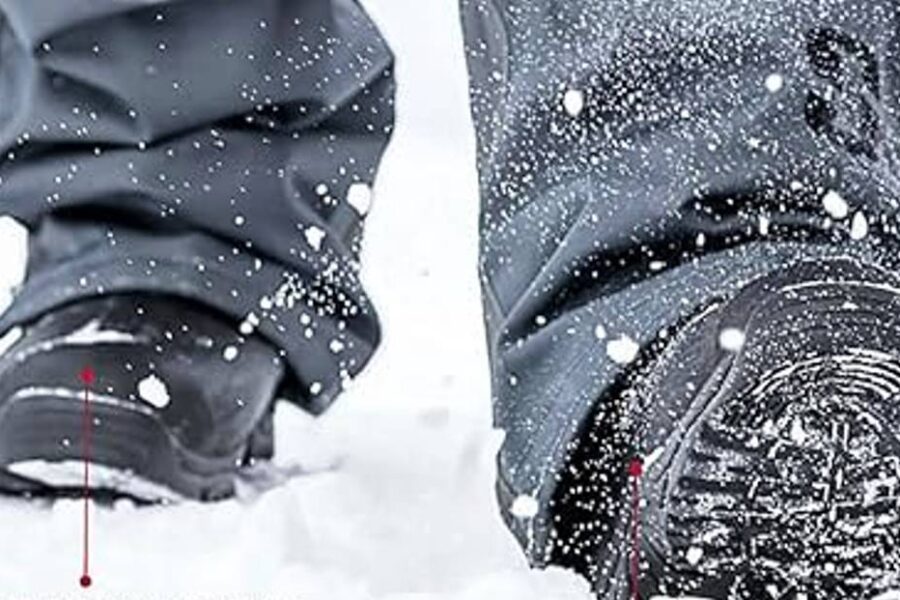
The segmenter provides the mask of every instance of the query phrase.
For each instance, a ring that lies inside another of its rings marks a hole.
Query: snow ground
[[[283,473],[305,471],[261,496],[211,505],[186,504],[170,508],[136,509],[126,504],[93,510],[93,586],[88,592],[79,589],[81,503],[63,500],[52,506],[5,500],[0,505],[0,598],[215,598],[331,600],[582,600],[590,597],[586,584],[567,572],[531,572],[498,515],[493,497],[494,457],[500,438],[490,427],[489,389],[476,269],[477,213],[473,142],[466,102],[466,82],[456,5],[452,0],[364,0],[397,52],[399,85],[397,133],[384,163],[367,232],[364,276],[383,318],[385,341],[373,363],[329,414],[316,421],[285,405],[277,414],[278,463]],[[0,302],[6,306],[9,288],[21,277],[25,251],[22,233],[6,222],[0,228]]]

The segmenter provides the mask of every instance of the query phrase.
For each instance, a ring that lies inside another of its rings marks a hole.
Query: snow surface
[[[361,213],[371,206],[364,257],[365,280],[384,320],[384,344],[371,365],[330,412],[317,421],[284,404],[276,414],[278,469],[257,478],[279,484],[263,494],[258,481],[246,488],[242,499],[207,505],[193,503],[146,509],[121,501],[113,508],[92,508],[92,588],[79,589],[82,503],[62,500],[53,505],[6,499],[0,502],[0,598],[213,598],[331,600],[583,600],[590,597],[586,583],[564,571],[532,572],[499,517],[494,498],[494,458],[501,436],[491,429],[487,365],[477,278],[477,204],[473,141],[467,108],[466,81],[456,3],[442,0],[365,0],[399,57],[398,127],[371,198],[354,197]],[[24,235],[5,218],[0,221],[0,304],[8,304],[10,287],[22,278],[25,252]]]

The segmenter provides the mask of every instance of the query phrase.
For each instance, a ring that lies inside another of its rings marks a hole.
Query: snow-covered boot
[[[570,519],[557,533],[591,540],[590,556],[580,565],[593,578],[599,597],[614,600],[661,595],[727,599],[790,598],[871,598],[897,586],[900,563],[900,350],[900,286],[883,272],[846,260],[806,262],[751,283],[733,297],[719,299],[675,331],[619,395],[620,410],[615,418],[599,419],[570,463],[565,492],[557,500],[558,520]],[[627,468],[629,455],[641,457],[643,465],[637,481]],[[574,541],[563,541],[571,555]]]
[[[272,404],[284,370],[274,348],[256,336],[242,336],[234,324],[195,303],[163,296],[118,295],[78,302],[48,313],[19,332],[21,336],[0,359],[0,489],[7,492],[31,494],[81,493],[85,458],[89,460],[89,486],[99,495],[105,493],[154,500],[182,497],[209,500],[232,495],[237,470],[251,459],[271,456]]]

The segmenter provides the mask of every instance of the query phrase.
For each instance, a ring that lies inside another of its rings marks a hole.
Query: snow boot
[[[598,598],[617,600],[660,595],[742,600],[872,598],[900,585],[900,335],[900,289],[885,272],[847,260],[803,263],[749,284],[735,296],[715,302],[675,331],[617,395],[619,409],[598,419],[571,460],[564,493],[557,498],[557,521],[571,521],[556,533],[594,542],[579,567],[594,580]],[[630,456],[639,458],[641,466],[629,473]],[[576,539],[558,544],[571,550]]]
[[[210,500],[231,496],[239,468],[254,459],[272,456],[272,402],[285,371],[275,350],[256,335],[242,336],[235,325],[199,305],[184,300],[160,296],[117,295],[73,303],[46,314],[20,331],[20,337],[0,359],[0,491],[37,495],[82,494],[85,458],[89,463],[89,486],[98,497],[126,495],[145,502],[183,498]]]

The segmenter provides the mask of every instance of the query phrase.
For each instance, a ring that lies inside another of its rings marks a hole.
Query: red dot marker
[[[86,588],[90,587],[92,583],[91,577],[88,575],[83,575],[79,580],[81,587]]]
[[[95,379],[95,373],[92,367],[86,365],[79,373],[79,377],[82,383],[89,385],[93,383]]]
[[[640,477],[643,472],[643,464],[640,458],[635,457],[630,460],[628,467],[628,472],[629,476],[634,477]]]

